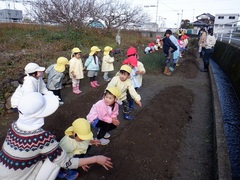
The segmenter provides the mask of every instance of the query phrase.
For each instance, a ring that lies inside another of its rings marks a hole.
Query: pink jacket
[[[109,123],[112,123],[112,118],[116,118],[118,116],[119,112],[119,106],[116,102],[112,111],[112,107],[105,104],[103,99],[101,100],[100,100],[92,106],[92,107],[89,113],[86,118],[91,123],[97,118],[102,121]]]

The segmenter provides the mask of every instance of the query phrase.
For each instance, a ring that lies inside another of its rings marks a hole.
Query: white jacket
[[[101,71],[103,72],[107,72],[115,70],[114,69],[113,63],[114,61],[114,57],[112,57],[109,55],[105,55],[104,57],[103,55],[102,64]]]
[[[31,76],[25,76],[24,78],[23,85],[19,85],[18,87],[15,91],[11,98],[11,104],[12,108],[17,108],[18,106],[19,99],[25,94],[32,92],[39,92],[43,94],[53,94],[53,92],[48,90],[46,87],[46,85],[43,80],[42,78],[36,79],[35,77]]]
[[[208,35],[206,39],[205,47],[206,49],[210,49],[213,48],[216,43],[216,38],[214,36]]]

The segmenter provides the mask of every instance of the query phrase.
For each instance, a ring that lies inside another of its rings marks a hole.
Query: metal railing
[[[214,34],[217,40],[226,42],[230,44],[234,44],[240,46],[240,27],[236,26],[236,23],[240,21],[238,21],[231,24],[228,24],[218,25],[214,27]]]

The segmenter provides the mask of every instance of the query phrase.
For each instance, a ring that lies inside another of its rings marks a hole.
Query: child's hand
[[[120,123],[120,121],[116,118],[112,118],[112,123],[116,126],[118,126]]]
[[[141,108],[142,106],[141,101],[136,101],[136,105],[137,103]]]
[[[74,72],[70,73],[72,74],[73,78],[76,78],[76,74],[75,76]]]
[[[107,170],[110,168],[113,168],[113,165],[111,161],[111,158],[105,157],[107,156],[97,155],[99,156],[95,156],[96,160],[96,164],[97,163],[101,165]]]
[[[99,140],[90,140],[90,142],[92,145],[96,145],[97,146],[101,144]]]
[[[88,171],[90,168],[90,166],[86,165],[82,165],[84,166],[81,166],[84,171]]]

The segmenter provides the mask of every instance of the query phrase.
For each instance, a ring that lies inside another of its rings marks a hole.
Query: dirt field
[[[93,165],[87,173],[80,169],[80,175],[78,179],[97,180],[97,179],[116,180],[148,180],[171,179],[203,179],[201,180],[213,179],[214,172],[213,159],[212,124],[210,84],[208,74],[200,72],[198,68],[198,62],[195,57],[189,57],[180,59],[181,64],[174,72],[171,76],[164,76],[161,69],[158,74],[152,74],[149,72],[144,76],[143,85],[139,92],[141,94],[143,107],[137,107],[132,114],[136,119],[132,121],[123,120],[121,112],[119,118],[122,121],[119,127],[111,132],[110,144],[106,146],[94,147],[90,150],[90,155],[101,154],[111,157],[114,164],[114,168],[108,171],[97,165]],[[77,95],[72,94],[70,87],[64,88],[63,95],[66,103],[58,109],[56,113],[45,119],[44,129],[49,130],[60,139],[63,135],[65,129],[71,125],[72,121],[79,117],[85,117],[94,103],[100,99],[107,84],[100,80],[101,86],[95,89],[90,88],[87,78],[81,81],[83,94]],[[8,125],[17,117],[17,114],[11,114],[0,121],[4,130],[0,134],[1,145],[5,137]]]

